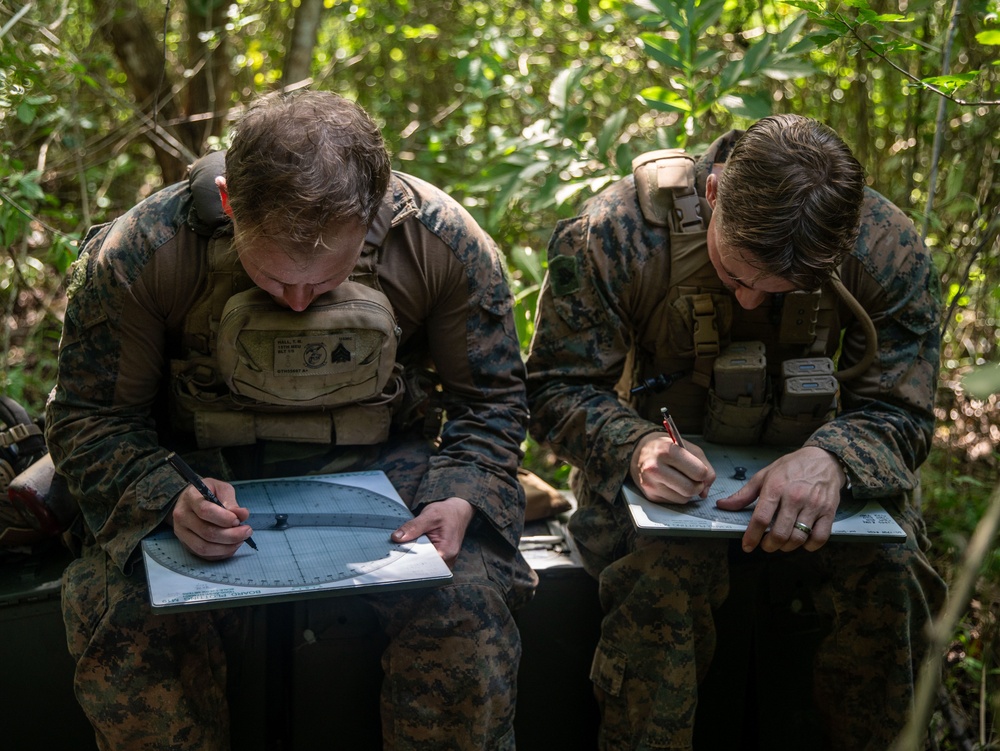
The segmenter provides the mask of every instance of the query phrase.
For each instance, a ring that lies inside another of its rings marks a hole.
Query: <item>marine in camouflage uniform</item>
[[[665,431],[651,409],[644,415],[628,402],[628,392],[645,374],[631,366],[654,360],[665,340],[647,333],[658,324],[650,315],[667,298],[672,258],[669,232],[645,219],[632,175],[587,201],[580,216],[559,223],[549,245],[549,273],[540,297],[535,334],[527,364],[531,434],[575,468],[571,479],[580,505],[569,524],[588,571],[598,579],[604,620],[590,675],[602,709],[601,751],[692,748],[698,692],[716,650],[715,612],[729,596],[731,560],[767,556],[767,563],[806,579],[816,610],[831,620],[831,630],[817,650],[813,667],[814,701],[826,724],[814,736],[800,738],[804,748],[887,749],[906,721],[918,671],[928,646],[926,626],[945,598],[945,584],[927,561],[925,527],[912,499],[919,485],[916,471],[930,448],[939,348],[937,278],[929,254],[910,221],[885,198],[866,187],[857,244],[840,265],[840,277],[877,328],[878,349],[873,361],[857,378],[841,384],[841,411],[805,441],[840,458],[858,499],[878,498],[908,532],[905,544],[830,543],[784,552],[749,551],[728,540],[637,535],[621,494],[637,444],[644,436]],[[707,390],[693,386],[691,371],[677,384],[686,404],[665,400],[685,433],[701,433]],[[841,303],[836,311],[844,337],[838,368],[844,369],[862,360],[866,339],[857,317]],[[695,164],[697,191],[704,199],[708,174],[720,171],[742,131],[733,131],[718,139]],[[756,311],[742,310],[725,285],[712,293],[732,298],[731,338],[757,339],[756,325],[739,331],[741,319]],[[770,707],[770,723],[781,724],[784,707]],[[758,308],[766,314],[779,295],[768,295]],[[833,335],[829,355],[834,355],[842,339]]]
[[[154,615],[150,607],[139,545],[142,538],[163,525],[186,484],[164,460],[171,448],[185,452],[194,468],[207,477],[235,480],[335,471],[383,469],[415,515],[452,496],[467,500],[475,510],[447,585],[367,597],[391,640],[383,658],[382,734],[386,749],[514,749],[513,717],[521,640],[510,611],[529,598],[536,579],[516,549],[523,524],[524,494],[515,477],[527,418],[519,344],[512,318],[512,301],[498,249],[462,207],[436,188],[403,173],[393,173],[382,206],[392,216],[377,272],[401,330],[396,362],[438,371],[446,419],[429,438],[422,423],[394,427],[387,442],[372,446],[317,445],[268,441],[228,449],[196,450],[192,436],[177,428],[163,409],[171,360],[183,357],[184,319],[207,283],[205,217],[188,181],[161,189],[114,222],[91,233],[74,267],[59,360],[58,384],[47,410],[47,439],[53,458],[80,503],[87,529],[83,553],[64,575],[63,608],[70,651],[76,660],[75,693],[92,723],[101,749],[228,749],[225,645],[237,643],[250,611],[246,607]],[[228,238],[233,226],[220,221],[214,235]],[[219,193],[208,183],[218,213]]]

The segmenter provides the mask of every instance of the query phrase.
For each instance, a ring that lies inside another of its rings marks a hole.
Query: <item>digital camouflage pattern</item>
[[[379,268],[381,286],[393,305],[402,333],[396,358],[407,365],[436,368],[447,418],[432,443],[417,435],[396,435],[382,449],[264,444],[227,451],[185,453],[198,472],[225,479],[383,468],[415,513],[425,504],[456,495],[477,508],[449,585],[432,591],[372,599],[393,642],[384,656],[386,748],[513,748],[512,723],[520,642],[510,611],[529,599],[535,577],[515,548],[523,526],[524,496],[516,476],[526,420],[522,365],[502,261],[494,243],[456,202],[418,179],[395,173],[386,199],[397,209]],[[180,357],[184,317],[204,289],[206,235],[196,232],[189,185],[183,183],[161,190],[111,224],[93,230],[74,267],[59,360],[58,384],[47,410],[47,441],[56,465],[80,503],[88,533],[83,556],[66,569],[62,602],[70,648],[77,661],[76,690],[104,748],[222,749],[228,747],[222,643],[241,630],[239,610],[170,615],[151,614],[137,544],[162,523],[184,483],[164,461],[169,450],[190,450],[191,438],[171,430],[170,418],[159,409],[171,360]]]
[[[591,674],[603,706],[601,749],[690,749],[698,682],[705,674],[716,646],[712,611],[726,599],[729,576],[726,542],[637,537],[620,495],[636,440],[663,427],[643,419],[618,396],[634,385],[632,367],[645,330],[660,323],[649,318],[668,292],[670,241],[666,230],[644,221],[632,178],[623,179],[588,202],[580,216],[559,223],[549,245],[549,273],[539,301],[536,331],[527,364],[531,435],[575,467],[572,480],[580,505],[569,524],[588,571],[598,578],[605,618]],[[773,554],[770,560],[814,571],[811,593],[817,610],[833,618],[833,630],[815,657],[816,702],[828,716],[831,748],[884,749],[901,728],[909,711],[915,676],[928,644],[923,630],[944,599],[944,584],[926,560],[923,524],[910,499],[917,485],[916,472],[930,448],[939,347],[937,278],[928,252],[904,213],[874,191],[866,190],[860,239],[840,270],[842,281],[869,314],[878,332],[878,355],[865,373],[841,387],[841,414],[815,432],[805,444],[822,447],[843,459],[857,498],[880,497],[909,532],[905,546],[829,543],[816,553]],[[839,368],[861,361],[866,341],[860,325],[844,307],[838,313],[844,336]],[[738,132],[717,140],[698,164],[697,188],[703,196],[705,176],[726,155]],[[746,313],[733,301],[734,328]]]

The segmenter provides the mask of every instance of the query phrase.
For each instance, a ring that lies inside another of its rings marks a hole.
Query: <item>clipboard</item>
[[[769,446],[733,446],[716,444],[696,439],[695,443],[702,448],[718,475],[706,499],[696,498],[683,505],[654,503],[645,498],[630,480],[621,490],[636,529],[640,534],[688,536],[741,537],[749,524],[754,504],[738,511],[726,511],[716,507],[716,500],[727,497],[742,487],[750,477],[786,453],[788,449]],[[855,499],[849,490],[841,492],[841,499],[831,531],[831,541],[874,542],[901,542],[906,540],[906,533],[880,503],[874,500],[864,501]]]
[[[238,501],[252,512],[249,519],[258,550],[242,545],[233,557],[220,561],[207,561],[188,552],[170,529],[158,530],[141,541],[151,605],[156,612],[205,609],[438,585],[451,579],[451,572],[426,535],[407,543],[391,542],[390,533],[413,516],[383,471],[370,471],[234,482]]]

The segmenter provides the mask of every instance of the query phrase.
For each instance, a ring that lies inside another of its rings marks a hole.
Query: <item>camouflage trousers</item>
[[[521,557],[490,530],[468,533],[447,586],[362,597],[373,607],[390,642],[381,659],[384,672],[381,711],[384,748],[432,751],[478,749],[512,751],[515,747],[513,723],[521,640],[511,610],[529,599],[537,578]],[[154,614],[151,609],[141,563],[126,574],[117,569],[100,549],[91,545],[64,573],[62,600],[69,650],[76,660],[75,687],[77,698],[93,725],[100,749],[155,749],[221,751],[230,747],[226,687],[226,650],[244,634],[252,608],[233,608],[186,613]],[[411,499],[422,476],[422,457],[412,449],[387,455],[366,468],[384,468],[405,500]]]
[[[613,504],[599,503],[584,506],[571,518],[570,527],[589,572],[597,578],[604,617],[590,675],[602,712],[599,747],[603,751],[692,748],[699,687],[707,673],[717,646],[715,612],[728,598],[731,569],[728,539],[637,536],[620,499]],[[817,649],[812,666],[813,703],[823,722],[823,742],[808,747],[855,751],[889,749],[911,711],[914,685],[928,646],[926,629],[932,616],[943,604],[947,588],[925,557],[926,538],[919,514],[909,510],[897,516],[909,535],[906,544],[829,543],[818,551],[768,554],[768,564],[791,567],[796,577],[805,581],[815,608],[832,626]]]

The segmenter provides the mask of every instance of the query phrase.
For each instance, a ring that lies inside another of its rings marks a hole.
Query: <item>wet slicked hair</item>
[[[818,289],[828,279],[857,241],[864,186],[864,171],[849,148],[831,128],[815,120],[796,115],[778,115],[762,119],[750,127],[736,143],[719,177],[715,219],[722,241],[744,253],[744,260],[766,276],[777,276],[804,290]]]
[[[317,91],[268,94],[253,102],[238,122],[226,158],[227,192],[238,230],[246,238],[265,235],[304,245],[316,244],[332,223],[353,220],[371,224],[389,185],[390,160],[378,126],[360,106],[333,93]]]

